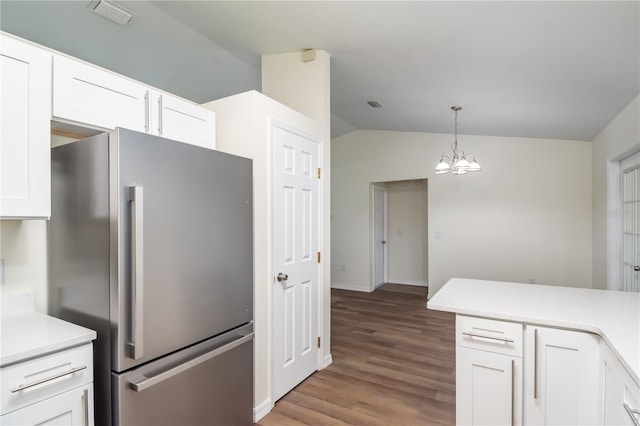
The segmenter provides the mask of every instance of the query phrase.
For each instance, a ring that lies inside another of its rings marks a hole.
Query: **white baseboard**
[[[326,368],[330,365],[332,364],[332,356],[333,355],[329,354],[325,356],[324,356],[322,364],[322,369]]]
[[[331,286],[332,290],[333,288],[337,289],[354,291],[365,292],[371,292],[371,288],[367,287],[356,286],[345,284],[332,283]]]
[[[253,409],[253,419],[254,423],[256,423],[265,416],[272,410],[273,406],[271,402],[270,398],[268,398]]]
[[[427,287],[429,283],[422,281],[407,280],[390,278],[386,281],[389,283],[400,284],[404,285],[417,286]]]

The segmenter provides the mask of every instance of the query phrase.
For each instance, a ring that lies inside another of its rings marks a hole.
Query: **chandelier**
[[[452,155],[446,154],[446,153],[442,155],[440,161],[435,169],[435,174],[441,174],[450,173],[454,175],[462,175],[471,172],[476,172],[482,169],[475,159],[474,155],[470,153],[465,154],[465,151],[458,151],[457,130],[457,120],[458,112],[463,108],[459,106],[452,106],[451,108],[455,113],[455,133],[454,144],[452,148]],[[467,155],[471,156],[471,162],[468,161],[466,157]]]

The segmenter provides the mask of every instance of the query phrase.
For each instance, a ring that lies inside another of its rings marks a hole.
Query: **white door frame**
[[[324,140],[315,135],[302,131],[295,127],[268,116],[269,138],[269,145],[273,151],[271,153],[272,159],[274,154],[273,148],[273,131],[274,127],[296,134],[312,141],[318,144],[318,167],[324,171]],[[324,242],[324,218],[323,214],[324,206],[324,192],[325,188],[323,175],[319,180],[318,185],[317,213],[318,221],[318,232],[317,241],[318,251],[324,256],[325,251]],[[324,317],[322,308],[324,303],[323,296],[323,269],[322,264],[328,260],[325,256],[319,264],[317,272],[318,276],[317,295],[317,336],[324,337],[324,329],[323,325]],[[272,406],[275,402],[273,401],[274,393],[274,348],[273,341],[275,317],[275,313],[273,307],[273,295],[272,293],[269,301],[270,307],[269,342],[270,352],[269,356],[270,374],[270,397]],[[269,264],[271,275],[275,279],[275,273],[273,255],[274,240],[273,225],[274,217],[271,218],[272,227],[269,231],[270,239],[271,260]],[[323,369],[324,365],[322,346],[317,351],[317,370]],[[273,204],[273,192],[274,170],[271,166],[270,174],[271,184],[270,205]],[[273,205],[270,213],[273,214]],[[327,344],[323,341],[323,345]]]
[[[607,277],[606,288],[609,290],[622,290],[622,273],[623,227],[622,174],[621,162],[625,159],[630,157],[640,152],[635,148],[620,156],[607,162],[607,260]]]
[[[371,184],[370,187],[370,213],[370,220],[371,224],[370,233],[370,248],[371,268],[370,291],[374,291],[376,287],[375,278],[375,270],[376,266],[375,257],[375,218],[376,214],[375,197],[375,191],[379,190],[384,193],[383,200],[383,213],[384,217],[383,226],[384,229],[383,234],[384,241],[388,241],[388,189],[381,185]],[[384,282],[388,282],[388,244],[384,244],[383,251],[383,258]]]

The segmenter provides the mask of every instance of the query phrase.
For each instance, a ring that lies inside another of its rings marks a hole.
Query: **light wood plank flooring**
[[[312,425],[447,425],[455,423],[455,324],[454,314],[426,310],[426,288],[391,284],[385,284],[372,293],[364,293],[332,289],[332,312],[331,349],[333,360],[332,366],[315,373],[278,401],[272,411],[259,422],[263,426]]]

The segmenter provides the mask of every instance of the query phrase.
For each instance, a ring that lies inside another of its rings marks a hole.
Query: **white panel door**
[[[623,206],[624,215],[623,226],[623,283],[622,290],[627,291],[640,292],[640,151],[621,162],[622,178]]]
[[[524,423],[542,425],[576,425],[597,424],[602,421],[603,404],[601,387],[599,338],[593,334],[540,327],[526,326],[525,333],[524,411],[525,415]]]
[[[318,276],[319,272],[318,255],[318,144],[312,140],[274,125],[272,129],[273,158],[273,271],[275,275],[273,285],[273,401],[277,400],[315,371],[318,365]]]
[[[386,189],[375,186],[373,188],[373,273],[374,287],[378,287],[385,283],[386,239],[385,233],[386,215]]]
[[[50,130],[51,108],[51,62],[52,54],[47,51],[0,34],[0,218],[41,218],[50,216]]]

